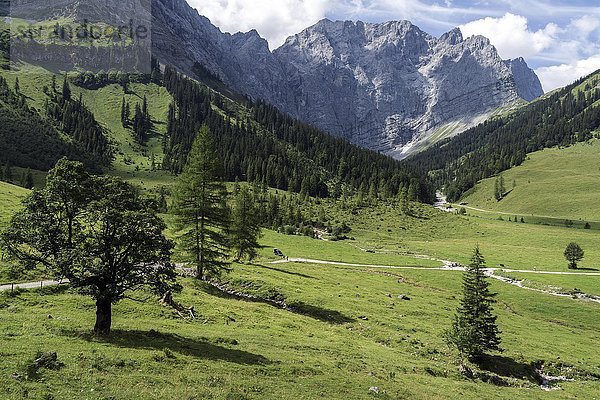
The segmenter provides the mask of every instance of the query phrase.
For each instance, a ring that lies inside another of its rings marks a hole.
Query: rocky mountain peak
[[[446,33],[440,37],[440,41],[447,43],[450,45],[455,45],[461,43],[464,39],[461,30],[457,27]]]

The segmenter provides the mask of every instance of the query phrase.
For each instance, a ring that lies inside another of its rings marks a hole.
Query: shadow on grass
[[[355,322],[356,320],[337,311],[328,309],[322,307],[310,305],[303,302],[298,302],[286,303],[285,298],[281,294],[276,298],[270,299],[253,296],[241,293],[235,293],[227,291],[206,282],[198,282],[196,288],[206,293],[220,298],[237,300],[249,302],[266,304],[277,308],[284,309],[293,313],[309,317],[324,322],[332,324],[341,324]]]
[[[579,267],[576,269],[570,271],[600,271],[600,269],[594,268],[583,268]]]
[[[301,302],[294,302],[288,305],[288,309],[293,312],[299,314],[311,317],[320,321],[332,324],[341,324],[354,322],[356,320],[337,311],[315,306]]]
[[[493,373],[502,377],[521,379],[527,380],[533,383],[539,383],[540,377],[537,371],[534,363],[529,363],[529,364],[517,361],[511,358],[498,355],[484,355],[476,364],[484,371]]]
[[[308,275],[300,273],[288,271],[283,269],[268,266],[262,265],[256,265],[259,267],[270,270],[282,273],[310,279],[316,279],[315,277]]]
[[[130,330],[113,330],[109,336],[99,336],[90,332],[72,331],[62,331],[64,335],[78,338],[95,343],[106,343],[117,347],[134,349],[157,350],[169,349],[173,352],[198,358],[213,360],[218,360],[247,365],[266,365],[272,362],[263,356],[240,350],[231,349],[219,346],[206,341],[187,338],[179,335],[168,333],[163,333],[153,330],[148,331]]]

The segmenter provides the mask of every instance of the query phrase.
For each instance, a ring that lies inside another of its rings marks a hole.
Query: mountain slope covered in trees
[[[20,91],[18,83],[14,89],[10,88],[6,80],[0,75],[0,164],[43,170],[47,170],[52,167],[59,158],[65,156],[84,161],[93,169],[97,166],[93,156],[86,148],[82,146],[83,142],[74,137],[70,138],[63,135],[45,118],[28,105],[26,97]]]
[[[216,136],[224,166],[225,179],[232,181],[237,178],[251,182],[264,182],[271,187],[321,197],[338,197],[346,190],[349,194],[359,191],[366,195],[370,192],[384,196],[395,196],[405,188],[413,193],[414,200],[431,201],[431,191],[428,184],[409,167],[381,154],[352,145],[346,140],[333,137],[294,119],[265,103],[248,101],[244,104],[237,103],[167,68],[164,75],[164,85],[176,100],[170,109],[165,142],[165,155],[163,167],[177,173],[181,171],[194,138],[202,124],[207,124]]]
[[[488,121],[483,124],[471,129],[451,140],[441,143],[426,151],[411,158],[408,162],[418,168],[424,173],[430,173],[438,187],[444,187],[451,201],[457,200],[464,193],[475,185],[479,180],[493,176],[512,167],[521,165],[529,153],[556,146],[566,146],[592,138],[592,132],[600,126],[600,70],[589,76],[544,97],[509,115]]]
[[[432,201],[432,191],[426,179],[411,167],[378,153],[358,147],[343,139],[333,137],[292,118],[269,105],[244,99],[227,91],[222,94],[167,67],[163,74],[154,63],[152,77],[124,76],[110,78],[112,73],[91,73],[71,74],[63,85],[63,78],[48,74],[30,81],[26,67],[22,73],[11,73],[12,86],[16,84],[15,76],[21,76],[24,106],[30,107],[31,119],[54,133],[56,146],[74,147],[98,168],[112,168],[119,175],[131,175],[141,170],[149,172],[162,170],[178,174],[185,164],[190,147],[201,125],[207,124],[219,143],[219,153],[224,165],[223,177],[229,181],[239,180],[264,184],[271,187],[312,196],[327,197],[351,196],[360,192],[363,196],[393,197],[405,190],[415,200]],[[66,149],[44,163],[24,163],[17,157],[11,164],[47,171],[60,156],[72,154]],[[135,168],[121,168],[126,164],[136,163]],[[145,123],[141,125],[135,122],[142,117]],[[30,132],[40,131],[31,127]]]

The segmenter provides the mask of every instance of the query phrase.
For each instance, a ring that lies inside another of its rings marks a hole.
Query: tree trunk
[[[112,305],[110,300],[102,299],[97,299],[96,304],[97,309],[96,312],[96,321],[94,331],[97,334],[104,335],[108,335],[110,332],[112,320]]]

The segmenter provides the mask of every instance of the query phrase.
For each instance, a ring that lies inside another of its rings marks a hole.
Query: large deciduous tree
[[[227,256],[229,252],[228,232],[230,224],[230,211],[227,205],[227,191],[222,178],[222,166],[217,154],[213,137],[206,124],[200,130],[193,144],[185,167],[178,180],[174,193],[173,213],[176,217],[176,222],[179,233],[178,242],[187,261],[196,267],[197,278],[202,279],[208,276],[216,276],[228,268]]]
[[[112,319],[112,305],[145,287],[159,295],[175,287],[176,272],[170,261],[172,243],[164,237],[165,223],[157,216],[155,204],[151,201],[144,199],[136,187],[115,178],[89,175],[81,163],[62,159],[48,175],[46,187],[31,193],[23,202],[24,208],[13,217],[10,226],[1,234],[8,251],[24,262],[44,265],[58,280],[67,279],[73,287],[96,300],[96,320],[94,331],[99,334],[110,334]]]

